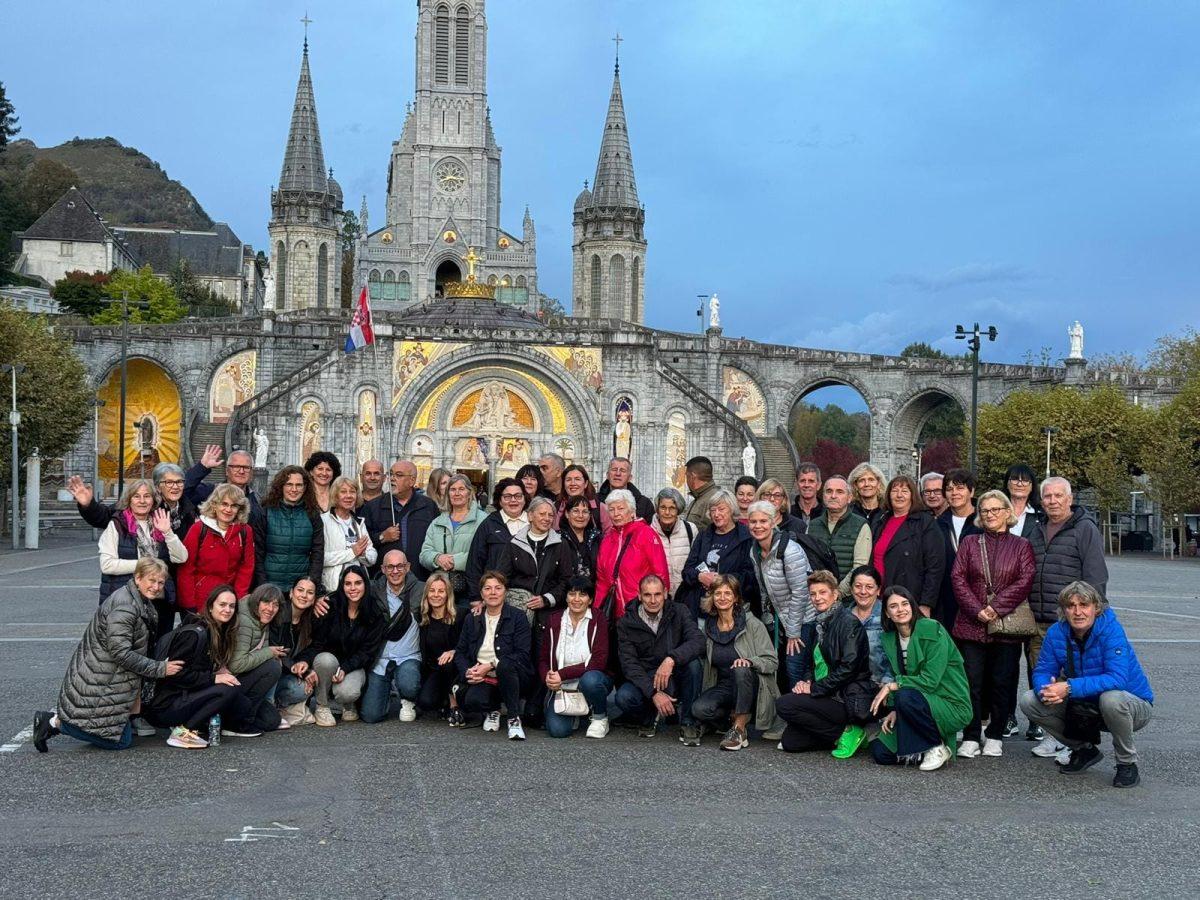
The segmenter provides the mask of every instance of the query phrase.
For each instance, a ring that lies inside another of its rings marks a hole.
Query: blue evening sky
[[[622,82],[649,246],[646,284],[648,325],[694,330],[697,293],[719,292],[725,334],[816,347],[893,353],[915,339],[955,352],[954,324],[996,324],[1002,335],[984,354],[1011,362],[1045,345],[1065,356],[1069,322],[1083,320],[1088,352],[1148,350],[1157,336],[1196,323],[1200,225],[1200,5],[1188,3],[956,2],[865,0],[654,0],[493,0],[489,5],[489,100],[503,154],[503,225],[518,232],[526,202],[537,221],[542,289],[570,307],[571,208],[584,179],[592,177],[611,80],[614,31],[622,32]],[[278,178],[300,59],[302,2],[0,2],[4,34],[0,73],[27,137],[45,147],[77,136],[112,136],[147,153],[194,192],[206,210],[256,247],[265,247],[269,191]],[[311,1],[311,61],[326,157],[354,210],[366,192],[374,228],[382,224],[386,164],[413,89],[414,0]]]

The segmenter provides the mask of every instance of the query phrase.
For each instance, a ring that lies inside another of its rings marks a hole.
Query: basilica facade
[[[546,315],[538,288],[536,232],[527,208],[519,235],[502,226],[501,156],[486,103],[487,29],[484,0],[422,0],[417,4],[416,91],[391,150],[386,201],[378,214],[362,201],[354,283],[367,286],[374,311],[376,343],[351,354],[343,350],[350,317],[339,296],[342,193],[322,150],[309,48],[305,42],[279,183],[271,192],[271,271],[264,308],[237,317],[131,328],[125,457],[118,460],[120,329],[74,327],[75,348],[90,369],[100,401],[95,422],[66,461],[68,472],[96,472],[103,493],[112,494],[120,468],[132,474],[157,461],[194,462],[209,443],[255,450],[265,474],[320,449],[335,452],[348,470],[368,459],[412,458],[423,473],[439,465],[466,473],[483,488],[549,451],[586,466],[598,482],[610,455],[630,456],[639,488],[683,487],[683,463],[695,453],[712,456],[719,481],[730,483],[747,468],[790,481],[799,458],[786,431],[791,411],[812,390],[836,383],[854,387],[866,398],[871,418],[871,459],[890,473],[915,469],[915,446],[924,423],[947,399],[967,407],[971,392],[971,364],[793,347],[726,338],[715,314],[702,335],[646,328],[647,212],[640,203],[618,67],[614,72],[608,108],[596,111],[600,132],[596,169],[574,204],[571,316]],[[1083,386],[1109,378],[1074,359],[1068,367],[982,366],[980,402],[997,402],[1012,390],[1068,382]],[[1153,402],[1163,386],[1126,377],[1126,388]]]

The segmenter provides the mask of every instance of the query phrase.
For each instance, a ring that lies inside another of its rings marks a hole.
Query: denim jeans
[[[310,695],[306,692],[304,681],[287,671],[281,677],[274,690],[274,700],[277,706],[285,707],[305,701]]]
[[[608,695],[612,685],[611,679],[602,671],[592,670],[584,673],[579,681],[578,688],[587,701],[592,716],[596,718],[607,718]],[[561,738],[569,737],[573,730],[579,726],[582,717],[561,715],[553,710],[553,699],[556,692],[548,692],[545,708],[545,728],[550,737]]]
[[[666,693],[675,698],[680,724],[687,727],[697,724],[691,709],[702,688],[702,665],[698,658],[681,667],[676,667],[668,683]],[[639,721],[649,721],[657,714],[653,702],[633,682],[626,682],[609,695],[608,703],[613,707],[609,717],[615,719],[628,715]]]
[[[127,722],[120,737],[115,741],[102,738],[81,729],[67,722],[59,716],[59,728],[62,733],[105,750],[115,751],[126,749],[131,746],[133,737],[132,725]]]
[[[366,686],[361,700],[360,715],[363,722],[368,723],[379,722],[388,716],[391,690],[393,684],[402,700],[416,702],[421,686],[421,664],[419,659],[409,659],[399,664],[389,660],[384,674],[380,675],[372,671],[368,672]]]

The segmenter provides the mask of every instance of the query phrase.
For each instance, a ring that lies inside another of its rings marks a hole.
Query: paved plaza
[[[1100,765],[1078,776],[1060,776],[1052,762],[1033,759],[1025,741],[1007,741],[1004,758],[961,761],[933,775],[876,767],[865,754],[845,763],[820,753],[791,758],[760,742],[738,754],[718,752],[716,737],[697,750],[682,747],[671,732],[648,741],[618,727],[607,739],[554,741],[536,731],[521,745],[474,729],[463,734],[431,720],[303,729],[192,752],[169,749],[160,736],[113,755],[59,737],[42,757],[27,739],[32,709],[53,705],[64,667],[96,603],[94,543],[56,538],[46,550],[0,555],[0,720],[4,896],[371,897],[567,896],[882,897],[1179,897],[1200,895],[1199,741],[1200,619],[1196,562],[1138,558],[1110,559],[1112,597],[1156,691],[1155,720],[1138,738],[1143,785],[1125,792],[1112,789],[1112,749]]]

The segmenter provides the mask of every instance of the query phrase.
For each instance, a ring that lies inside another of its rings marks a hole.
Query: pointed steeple
[[[365,235],[369,233],[368,218],[369,211],[366,194],[363,194],[360,210],[359,219],[359,230],[361,235]]]
[[[613,83],[592,190],[593,205],[601,207],[626,207],[637,208],[639,204],[622,96],[618,63],[614,68]]]
[[[314,94],[309,66],[308,45],[306,35],[298,85],[278,189],[284,191],[326,192],[328,184],[317,118]]]

